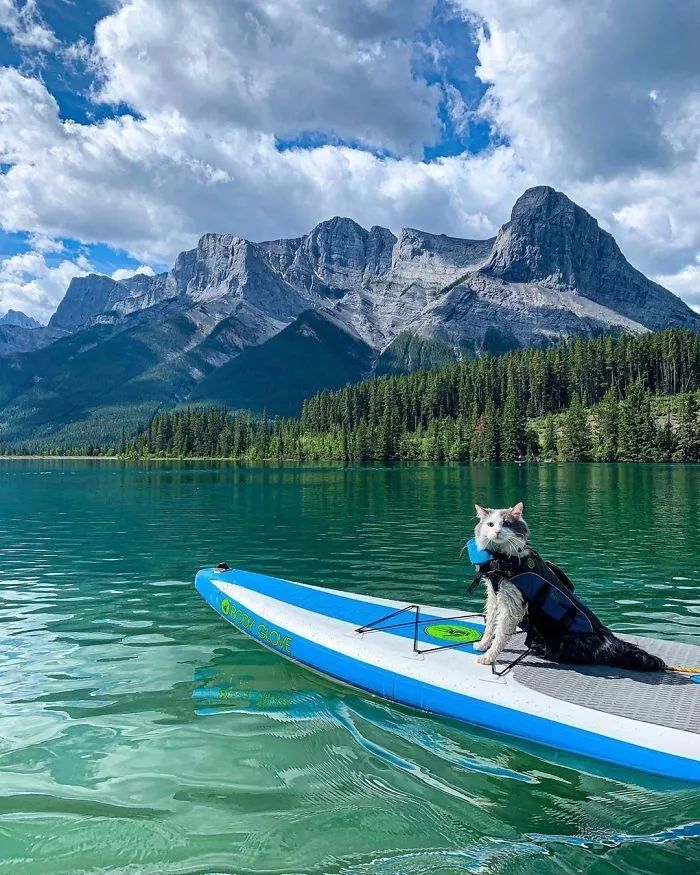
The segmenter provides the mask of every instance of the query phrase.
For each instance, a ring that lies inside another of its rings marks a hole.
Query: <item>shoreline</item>
[[[169,462],[176,463],[201,462],[227,462],[245,466],[270,463],[279,464],[323,464],[328,463],[348,465],[377,464],[385,465],[389,464],[472,465],[511,465],[520,467],[526,465],[589,465],[593,464],[638,465],[699,465],[697,461],[684,461],[664,460],[642,461],[600,460],[593,459],[573,461],[546,459],[536,459],[517,461],[480,461],[440,459],[341,459],[334,458],[310,459],[267,457],[253,460],[233,457],[209,456],[193,456],[177,457],[167,456],[129,457],[114,455],[106,456],[26,454],[22,455],[0,455],[0,462],[5,461],[107,461],[129,463]]]
[[[78,455],[54,455],[32,454],[25,454],[23,455],[0,455],[0,461],[11,460],[60,460],[64,459],[69,460],[107,460],[118,461],[123,459],[119,456],[100,456]]]

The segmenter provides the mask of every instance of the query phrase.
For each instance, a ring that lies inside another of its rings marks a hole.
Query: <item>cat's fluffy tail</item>
[[[651,654],[634,644],[620,639],[611,635],[612,640],[609,652],[606,656],[605,662],[611,666],[640,671],[660,671],[666,668],[665,662],[659,657]]]
[[[666,668],[664,661],[659,657],[650,654],[633,643],[617,638],[610,630],[605,629],[592,635],[576,636],[562,639],[554,646],[535,635],[529,636],[527,642],[536,655],[562,663],[592,665],[608,665],[625,669],[641,671],[660,671]]]

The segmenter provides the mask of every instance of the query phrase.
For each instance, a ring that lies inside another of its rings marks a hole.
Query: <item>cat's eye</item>
[[[492,522],[490,522],[488,523],[489,527],[493,527],[494,525],[494,523]]]

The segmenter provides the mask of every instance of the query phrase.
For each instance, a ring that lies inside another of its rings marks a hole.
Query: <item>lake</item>
[[[0,873],[236,873],[342,873],[346,875],[447,875],[451,873],[676,873],[700,868],[700,790],[565,755],[386,703],[322,679],[243,638],[200,600],[192,585],[196,569],[225,559],[232,565],[317,584],[445,606],[477,606],[479,598],[465,595],[471,569],[459,553],[474,524],[474,501],[499,506],[523,500],[535,547],[565,568],[587,601],[614,629],[700,644],[700,466],[648,465],[401,466],[250,468],[205,463],[132,466],[106,461],[0,461]]]

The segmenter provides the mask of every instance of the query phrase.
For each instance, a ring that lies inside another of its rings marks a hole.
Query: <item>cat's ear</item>
[[[523,502],[519,502],[511,508],[511,512],[516,519],[520,519],[522,517],[523,509],[524,509]]]
[[[475,507],[479,519],[483,521],[487,517],[489,513],[488,509],[476,504]]]

